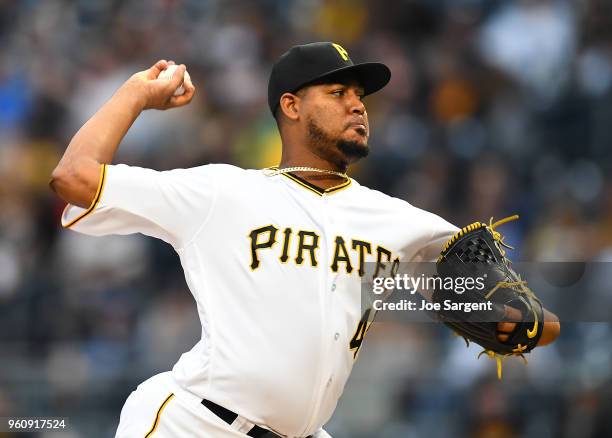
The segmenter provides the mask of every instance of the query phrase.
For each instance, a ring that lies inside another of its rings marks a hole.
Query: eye
[[[344,95],[344,90],[340,89],[339,90],[335,90],[330,94],[336,95],[334,96],[340,97]]]

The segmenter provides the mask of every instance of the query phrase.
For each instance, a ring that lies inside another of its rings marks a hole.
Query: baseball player
[[[190,351],[183,354],[170,372],[159,374],[141,384],[127,399],[121,413],[116,437],[329,437],[321,427],[330,419],[348,378],[368,326],[369,312],[361,312],[360,286],[366,263],[374,263],[388,273],[396,262],[436,259],[443,245],[458,229],[439,217],[362,185],[345,174],[349,165],[368,155],[369,124],[363,97],[382,89],[390,80],[390,71],[383,63],[353,63],[346,50],[338,44],[323,42],[293,47],[276,61],[269,78],[268,105],[278,125],[282,141],[282,160],[277,168],[247,170],[220,163],[163,172],[120,164],[111,164],[116,150],[132,123],[144,109],[168,109],[189,104],[196,89],[189,79],[184,81],[185,94],[174,97],[174,90],[183,83],[184,64],[169,81],[157,78],[171,63],[163,60],[127,80],[107,103],[76,133],[52,176],[51,188],[68,203],[62,217],[62,226],[91,235],[142,233],[169,242],[179,255],[189,288],[194,297],[202,327],[201,339]],[[500,336],[512,331],[512,323],[501,323]],[[555,335],[543,335],[541,343],[550,342]]]

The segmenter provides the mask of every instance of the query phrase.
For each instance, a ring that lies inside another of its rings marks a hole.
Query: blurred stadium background
[[[504,227],[509,241],[518,247],[511,257],[518,260],[611,260],[612,252],[612,2],[605,0],[384,0],[292,0],[10,1],[0,1],[0,415],[47,415],[71,417],[71,437],[112,437],[123,401],[139,382],[171,367],[180,354],[191,347],[199,336],[199,322],[177,258],[168,245],[140,236],[92,239],[61,229],[58,221],[64,204],[47,189],[49,175],[75,131],[133,73],[164,57],[187,65],[199,93],[186,109],[143,113],[123,143],[116,161],[162,169],[225,161],[250,168],[277,164],[280,150],[275,125],[266,105],[266,84],[271,62],[292,44],[329,39],[345,46],[354,60],[383,60],[393,69],[392,83],[382,92],[366,99],[372,124],[372,155],[350,173],[361,183],[387,192],[460,224],[519,212],[523,220]],[[532,354],[527,368],[517,361],[506,365],[504,381],[495,380],[495,367],[444,328],[431,324],[373,326],[329,429],[335,438],[458,437],[612,437],[612,329],[609,323],[565,323],[559,341]]]

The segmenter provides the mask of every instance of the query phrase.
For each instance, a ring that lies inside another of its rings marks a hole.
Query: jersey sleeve
[[[102,164],[98,188],[92,204],[86,209],[69,204],[65,208],[61,218],[62,226],[86,234],[95,236],[140,233],[166,241],[178,250],[187,244],[204,224],[214,204],[216,195],[215,181],[216,165],[207,165],[189,169],[177,169],[169,171],[161,171],[124,165],[106,165]]]
[[[432,213],[427,213],[427,222],[431,230],[431,233],[428,239],[426,239],[420,249],[412,260],[414,262],[435,262],[440,254],[443,246],[453,235],[459,231],[459,228],[440,217]]]

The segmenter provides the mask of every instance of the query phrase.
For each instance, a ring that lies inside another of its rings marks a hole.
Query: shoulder
[[[195,173],[204,174],[213,176],[215,181],[221,188],[228,189],[232,187],[240,188],[244,190],[250,187],[254,188],[265,181],[265,176],[261,169],[246,169],[236,166],[228,164],[208,164],[193,169]]]
[[[177,168],[158,172],[152,171],[158,175],[160,180],[167,183],[183,185],[196,184],[215,184],[219,183],[223,184],[233,180],[241,179],[246,176],[247,171],[239,167],[227,164],[220,164],[214,163],[188,168]],[[124,167],[124,169],[116,169],[124,172],[129,170],[131,172],[138,168],[119,165],[117,167]]]
[[[218,164],[208,164],[187,169],[176,169],[168,172],[173,172],[172,179],[182,181],[181,185],[198,186],[200,191],[203,186],[207,186],[217,192],[228,196],[233,193],[244,197],[246,193],[258,192],[268,187],[266,184],[267,180],[261,169],[246,169],[236,166],[228,164]]]
[[[400,221],[405,222],[409,222],[411,226],[421,224],[432,231],[433,234],[440,233],[451,235],[457,231],[457,227],[435,213],[422,209],[413,205],[407,201],[367,187],[360,184],[353,180],[355,187],[355,195],[360,198],[360,202],[366,205],[375,205],[377,209],[383,210],[387,213],[397,216]]]
[[[204,173],[213,174],[220,178],[250,179],[260,177],[262,174],[261,170],[253,169],[245,169],[234,165],[222,163],[212,163],[188,169],[196,173]]]
[[[385,193],[360,184],[356,181],[352,180],[355,195],[362,199],[364,203],[376,203],[376,205],[382,208],[404,212],[426,212],[414,206],[405,200],[391,196]]]
[[[108,171],[119,174],[127,174],[148,173],[172,176],[176,175],[189,176],[193,176],[213,174],[217,174],[221,175],[226,174],[236,174],[241,172],[245,172],[245,170],[238,167],[226,164],[209,164],[187,168],[177,168],[168,170],[160,171],[149,168],[142,167],[125,164],[108,164],[106,167]]]
[[[105,172],[106,188],[117,187],[123,191],[126,187],[130,187],[133,193],[137,193],[143,189],[170,190],[186,190],[196,193],[202,193],[211,194],[219,187],[231,185],[231,181],[242,182],[249,172],[236,166],[224,164],[209,164],[188,168],[178,168],[162,171],[124,164],[106,165]]]
[[[248,171],[239,167],[227,164],[219,163],[212,163],[186,169],[180,168],[164,171],[164,173],[190,175],[196,176],[205,175],[214,175],[220,177],[227,177],[244,175],[243,174]]]

